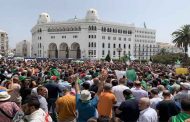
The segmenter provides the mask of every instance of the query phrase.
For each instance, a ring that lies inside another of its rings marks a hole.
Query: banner
[[[176,68],[176,70],[175,70],[177,75],[182,74],[188,74],[189,72],[187,68]]]

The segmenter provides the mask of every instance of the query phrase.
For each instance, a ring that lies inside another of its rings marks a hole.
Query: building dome
[[[86,18],[88,20],[98,20],[99,19],[97,11],[94,9],[90,9],[87,11]]]
[[[6,33],[6,31],[0,29],[0,33]]]
[[[48,13],[42,13],[39,15],[38,24],[41,24],[50,22],[50,17]]]

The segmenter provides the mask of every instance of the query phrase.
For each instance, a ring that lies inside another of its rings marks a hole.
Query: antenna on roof
[[[74,20],[77,20],[77,17],[75,15]]]
[[[144,24],[144,28],[147,28],[146,25],[145,21]]]

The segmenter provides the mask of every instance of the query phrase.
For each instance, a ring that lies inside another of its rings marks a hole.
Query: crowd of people
[[[158,64],[143,64],[132,62],[127,65],[124,63],[120,62],[88,61],[81,63],[70,63],[63,61],[30,61],[0,60],[0,122],[190,122],[190,75],[175,74],[175,66]]]

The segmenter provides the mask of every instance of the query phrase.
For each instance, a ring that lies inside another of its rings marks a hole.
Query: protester
[[[66,88],[64,90],[64,96],[58,98],[56,102],[56,111],[58,115],[58,122],[76,122],[76,101],[75,96],[70,93],[70,89]]]
[[[190,120],[190,99],[185,99],[181,101],[182,113],[181,111],[178,115],[171,117],[170,122],[182,122],[186,121],[184,122],[188,121],[189,118]]]
[[[169,90],[164,90],[163,93],[163,97],[164,97],[163,101],[159,102],[156,107],[157,110],[159,115],[159,121],[164,122],[168,122],[169,118],[172,116],[173,116],[177,115],[180,111],[180,109],[171,98],[171,94],[170,94]]]
[[[7,93],[8,92],[4,90],[0,90],[0,122],[14,122],[12,121],[18,111],[22,111],[20,109],[15,102],[11,102],[8,100],[12,97]]]
[[[119,114],[122,121],[127,122],[136,122],[139,117],[139,111],[138,102],[134,97],[132,94],[131,90],[127,89],[123,91],[123,94],[126,100],[123,102],[121,104],[116,110],[116,114]]]
[[[139,102],[139,109],[141,110],[140,113],[139,117],[137,122],[157,122],[158,121],[158,117],[156,111],[154,109],[150,108],[150,100],[151,99],[147,98],[144,97],[140,99]]]
[[[25,116],[23,120],[23,121],[34,122],[52,122],[52,120],[49,114],[44,111],[40,108],[40,103],[37,97],[35,96],[28,96],[27,100],[24,102],[23,106],[23,110],[25,114]]]
[[[131,62],[129,66],[119,61],[112,61],[112,63],[101,61],[89,61],[87,60],[82,63],[76,63],[58,59],[54,60],[49,59],[43,60],[45,59],[39,60],[38,59],[31,61],[0,60],[0,90],[4,90],[10,99],[5,101],[0,102],[8,104],[8,102],[15,105],[22,106],[22,110],[28,115],[23,116],[28,120],[33,120],[37,121],[37,118],[44,119],[44,117],[52,116],[54,122],[76,121],[80,122],[95,121],[103,122],[108,121],[140,121],[144,122],[155,121],[159,118],[160,121],[168,121],[171,117],[170,121],[182,119],[182,121],[189,121],[188,110],[183,107],[189,104],[181,102],[185,99],[187,101],[190,95],[189,73],[184,75],[180,75],[175,72],[175,67],[171,65],[156,64],[156,63],[149,64],[145,63]],[[20,108],[19,111],[14,114],[15,112],[10,111],[10,115],[14,116],[13,121],[19,122],[23,115]],[[35,102],[35,104],[30,105],[26,102],[31,95],[37,96],[31,102]],[[2,109],[11,109],[7,108],[3,105]],[[154,113],[157,109],[158,114]],[[38,116],[34,113],[39,113],[39,116]]]

